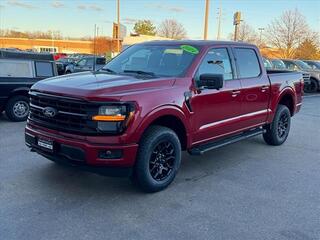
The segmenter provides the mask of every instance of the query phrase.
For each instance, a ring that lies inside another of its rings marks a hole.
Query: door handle
[[[234,97],[238,96],[241,92],[240,90],[232,90],[231,93],[232,93],[232,97]]]
[[[266,92],[269,88],[269,86],[262,86],[261,88],[261,92]]]

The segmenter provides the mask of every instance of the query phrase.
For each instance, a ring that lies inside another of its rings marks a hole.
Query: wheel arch
[[[152,111],[144,117],[144,119],[138,128],[136,132],[138,133],[136,141],[140,142],[141,138],[145,132],[150,126],[154,125],[158,125],[167,127],[171,129],[176,133],[179,138],[181,145],[182,150],[186,150],[189,145],[189,140],[188,133],[190,129],[188,123],[184,114],[182,110],[175,106],[163,106]]]

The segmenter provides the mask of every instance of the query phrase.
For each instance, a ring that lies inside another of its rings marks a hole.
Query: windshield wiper
[[[155,76],[155,73],[151,72],[148,72],[140,70],[125,70],[122,72],[127,73],[135,73],[140,75]]]
[[[98,71],[104,71],[115,74],[117,73],[115,71],[108,68],[103,68]]]

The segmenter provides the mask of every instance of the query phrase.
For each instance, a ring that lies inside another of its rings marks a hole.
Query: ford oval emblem
[[[45,116],[51,118],[52,118],[58,114],[56,113],[58,113],[56,109],[51,107],[45,107],[42,111]]]

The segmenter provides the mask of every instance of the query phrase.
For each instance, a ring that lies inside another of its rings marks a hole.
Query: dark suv
[[[0,54],[0,114],[4,109],[8,118],[13,121],[22,121],[26,120],[29,112],[29,100],[28,93],[31,86],[38,81],[50,77],[56,76],[57,74],[56,64],[54,63],[53,56],[49,54],[39,54],[23,52],[6,51],[2,50]]]

